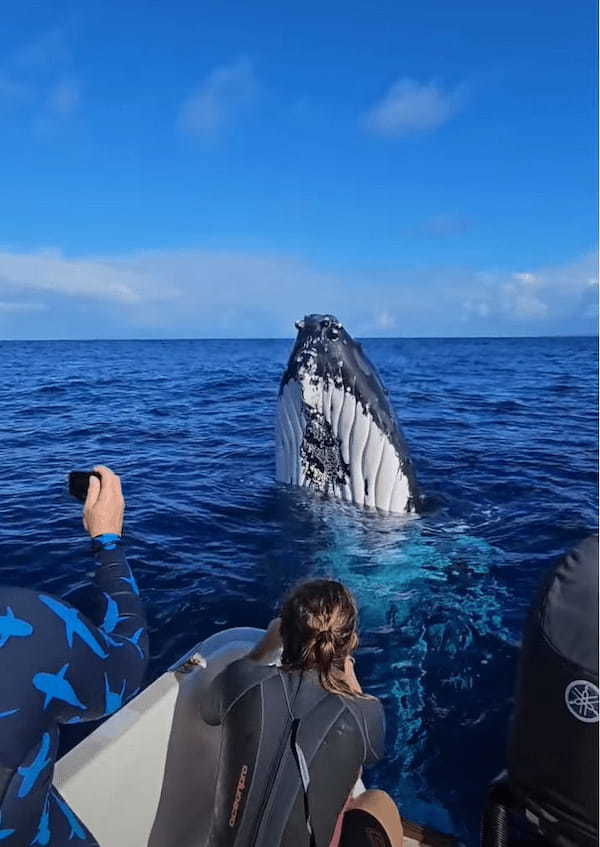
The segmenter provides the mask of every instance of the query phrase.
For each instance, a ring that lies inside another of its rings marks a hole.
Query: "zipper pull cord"
[[[310,775],[304,754],[297,740],[298,731],[301,719],[295,716],[290,701],[286,685],[281,670],[279,670],[279,675],[283,688],[284,696],[292,724],[291,729],[291,739],[294,755],[299,772],[303,788],[306,825],[309,836],[310,847],[316,847],[316,842],[311,822],[308,793],[310,782]],[[302,682],[302,677],[301,675],[298,687],[294,696],[294,703],[299,692]]]

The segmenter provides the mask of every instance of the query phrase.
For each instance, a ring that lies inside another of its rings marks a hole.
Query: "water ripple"
[[[0,542],[3,581],[59,592],[83,591],[91,563],[76,504],[63,493],[64,473],[100,462],[113,466],[122,476],[127,503],[126,526],[129,553],[147,605],[151,627],[151,676],[157,676],[194,642],[227,625],[266,625],[284,591],[300,578],[325,573],[345,580],[357,594],[361,608],[359,673],[367,688],[385,701],[388,726],[388,757],[375,773],[376,783],[392,792],[407,816],[447,829],[476,845],[479,813],[487,782],[501,769],[519,637],[527,608],[541,575],[553,558],[597,526],[597,345],[593,339],[368,340],[364,346],[381,371],[411,447],[421,484],[436,509],[420,520],[382,517],[275,485],[273,424],[278,380],[291,346],[286,341],[0,342],[2,407],[0,466]]]

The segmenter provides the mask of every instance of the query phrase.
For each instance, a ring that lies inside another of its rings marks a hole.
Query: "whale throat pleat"
[[[376,482],[384,452],[385,442],[385,436],[370,417],[369,431],[363,454],[362,468],[362,472],[365,489],[365,505],[374,508],[376,504],[375,498],[376,486]]]
[[[392,497],[394,483],[399,470],[399,461],[395,449],[387,437],[385,437],[381,463],[377,475],[375,483],[375,503],[376,507],[385,511],[389,511]]]
[[[312,374],[299,382],[292,378],[283,387],[278,401],[276,435],[276,476],[279,481],[294,485],[311,487],[350,502],[391,513],[405,513],[410,510],[411,500],[410,482],[401,459],[390,435],[381,429],[366,405],[340,380],[317,378]]]
[[[293,463],[293,476],[296,484],[302,485],[304,481],[304,471],[302,465],[300,454],[300,450],[304,437],[304,416],[302,410],[302,402],[299,388],[295,382],[289,382],[290,387],[287,393],[286,398],[287,411],[292,433],[293,453],[292,461]]]
[[[365,487],[363,471],[363,465],[365,450],[369,436],[372,420],[368,414],[366,414],[361,405],[357,402],[355,416],[350,438],[350,455],[351,483],[353,499],[357,504],[365,505]]]
[[[340,443],[342,457],[347,466],[350,464],[350,437],[356,411],[356,400],[350,392],[345,391],[343,404],[339,418],[338,427],[338,436]]]
[[[337,385],[332,389],[331,408],[331,426],[334,436],[339,439],[340,438],[339,427],[339,422],[344,403],[346,394],[343,385],[337,386]]]
[[[291,452],[285,425],[285,418],[282,407],[283,403],[281,397],[278,402],[277,410],[276,431],[276,480],[283,482],[289,482],[288,463]]]
[[[395,481],[390,504],[390,511],[396,513],[402,513],[408,511],[408,507],[410,495],[408,479],[406,475],[400,469]]]
[[[277,433],[280,438],[279,442],[276,446],[276,475],[279,480],[288,483],[299,485],[303,484],[303,474],[300,467],[300,448],[303,438],[303,418],[301,410],[301,397],[298,385],[294,381],[290,381],[285,386],[279,399],[278,408]]]

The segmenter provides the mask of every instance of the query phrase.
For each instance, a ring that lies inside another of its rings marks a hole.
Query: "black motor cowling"
[[[590,537],[562,559],[550,575],[530,613],[524,634],[519,667],[515,706],[509,740],[508,767],[508,783],[518,803],[548,840],[557,845],[596,845],[598,837],[598,742],[599,716],[598,663],[598,537]]]

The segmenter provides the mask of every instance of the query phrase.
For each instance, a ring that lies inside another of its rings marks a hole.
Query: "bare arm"
[[[282,648],[282,643],[280,629],[280,618],[276,618],[271,621],[267,630],[263,637],[248,654],[248,658],[260,663],[264,661]]]

